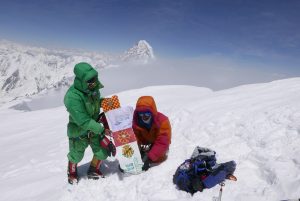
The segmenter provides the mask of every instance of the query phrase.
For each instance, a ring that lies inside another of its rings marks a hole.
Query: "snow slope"
[[[68,186],[66,178],[67,153],[68,145],[66,134],[67,113],[63,107],[28,112],[24,112],[7,109],[0,110],[0,140],[1,153],[0,174],[0,200],[21,201],[44,200],[59,200],[63,201],[80,200],[95,201],[104,200],[108,201],[131,200],[149,201],[170,200],[176,201],[191,200],[209,200],[218,195],[219,187],[208,189],[201,193],[196,193],[193,197],[185,192],[177,190],[172,182],[172,176],[180,163],[190,156],[195,146],[199,145],[214,149],[217,153],[217,158],[220,163],[235,159],[237,163],[236,175],[239,181],[235,182],[227,181],[224,189],[222,201],[251,201],[256,200],[269,201],[300,197],[300,93],[300,77],[261,84],[247,85],[221,91],[214,92],[210,89],[190,86],[164,86],[150,87],[118,93],[122,104],[134,106],[138,97],[142,95],[154,95],[159,110],[169,116],[173,130],[172,139],[168,160],[144,173],[136,176],[124,177],[118,172],[117,163],[113,158],[109,158],[102,167],[107,177],[98,181],[91,181],[83,178],[77,186]],[[92,154],[89,148],[79,168],[80,175],[85,176]]]

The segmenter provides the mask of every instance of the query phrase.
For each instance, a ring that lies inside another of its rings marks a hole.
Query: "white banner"
[[[108,121],[109,127],[113,133],[114,144],[116,145],[116,151],[117,149],[116,157],[119,161],[120,167],[125,173],[138,174],[142,172],[142,168],[143,164],[135,135],[133,131],[132,126],[133,114],[134,110],[130,105],[125,107],[117,108],[118,109],[111,110],[105,113],[107,121]]]
[[[111,110],[105,113],[109,126],[110,130],[114,132],[117,131],[132,127],[133,114],[134,110],[131,106],[125,106],[127,107],[122,107],[117,109]]]

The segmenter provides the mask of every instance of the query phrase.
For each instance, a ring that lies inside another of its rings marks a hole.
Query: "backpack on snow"
[[[211,188],[218,184],[222,182],[226,179],[227,175],[231,174],[235,171],[236,165],[235,161],[230,161],[226,163],[217,164],[216,159],[216,152],[207,148],[199,147],[197,146],[194,151],[191,157],[183,162],[177,169],[173,177],[173,183],[180,189],[193,194],[198,191],[202,192],[206,188]]]

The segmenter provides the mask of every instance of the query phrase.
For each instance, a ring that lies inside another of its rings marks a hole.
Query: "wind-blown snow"
[[[300,123],[300,77],[263,84],[247,85],[217,92],[204,88],[188,86],[164,86],[150,87],[118,93],[122,105],[134,106],[138,97],[142,95],[152,95],[156,100],[158,109],[169,117],[172,127],[172,142],[167,161],[150,169],[143,174],[124,177],[118,172],[117,163],[113,158],[109,158],[104,164],[102,168],[107,177],[98,181],[82,179],[77,186],[71,186],[67,184],[66,172],[68,143],[66,135],[66,127],[68,115],[63,107],[28,112],[24,112],[7,109],[0,110],[1,149],[0,178],[1,200],[29,200],[59,200],[63,201],[80,200],[104,200],[108,201],[129,200],[148,200],[152,201],[165,200],[209,200],[218,195],[219,187],[205,190],[201,193],[196,193],[193,197],[189,194],[176,189],[172,182],[172,176],[180,163],[190,156],[196,145],[212,148],[217,152],[217,158],[219,162],[234,160],[238,163],[235,175],[239,178],[237,182],[227,181],[223,193],[222,201],[251,201],[256,200],[269,201],[300,197]],[[89,148],[79,167],[79,174],[85,176],[92,154]]]

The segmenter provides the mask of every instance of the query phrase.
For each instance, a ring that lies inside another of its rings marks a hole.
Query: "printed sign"
[[[125,173],[138,174],[142,172],[142,168],[143,164],[139,150],[136,138],[132,128],[133,113],[134,111],[132,107],[128,106],[127,107],[123,107],[107,111],[105,114],[107,119],[110,130],[113,132],[114,145],[115,144],[117,150],[116,157],[118,159],[121,169],[123,169]]]

